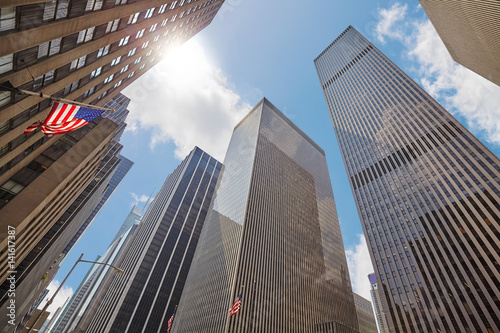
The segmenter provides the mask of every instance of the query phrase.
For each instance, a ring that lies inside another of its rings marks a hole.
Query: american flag
[[[228,317],[230,317],[234,315],[239,312],[239,311],[241,307],[241,303],[242,295],[241,292],[239,296],[233,304],[231,308],[229,310]]]
[[[44,134],[49,136],[66,133],[82,127],[101,115],[105,111],[90,108],[56,102],[55,101],[52,108],[46,119],[42,122],[38,121],[29,126],[23,134],[27,134],[40,127]]]
[[[174,310],[174,312],[168,322],[167,328],[167,332],[169,332],[171,328],[176,311],[177,307],[177,305]]]

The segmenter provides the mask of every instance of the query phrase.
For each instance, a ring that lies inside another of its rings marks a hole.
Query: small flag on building
[[[175,314],[176,313],[177,305],[176,306],[174,310],[174,312],[168,322],[167,328],[167,332],[170,332],[170,328],[171,329]]]
[[[239,296],[233,304],[231,308],[229,310],[228,317],[230,317],[234,315],[240,311],[241,305],[242,294],[241,292]]]
[[[44,134],[49,136],[67,133],[80,128],[97,118],[105,111],[92,108],[74,105],[56,102],[55,101],[52,108],[46,119],[42,122],[38,121],[29,126],[23,134],[27,134],[40,127]]]

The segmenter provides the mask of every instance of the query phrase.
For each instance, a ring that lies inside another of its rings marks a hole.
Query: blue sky
[[[136,163],[113,196],[59,270],[56,280],[61,281],[82,252],[88,261],[103,253],[135,202],[142,208],[145,199],[154,191],[158,191],[169,173],[179,164],[181,160],[195,144],[222,160],[234,125],[256,104],[265,96],[325,150],[327,158],[354,290],[369,299],[369,286],[366,275],[372,271],[358,215],[328,112],[314,66],[313,60],[350,24],[371,41],[483,141],[495,154],[500,155],[500,88],[452,61],[417,1],[374,1],[364,0],[342,1],[324,0],[302,1],[226,0],[211,25],[126,89],[124,93],[133,99],[128,129],[121,140],[124,147],[122,154]],[[65,285],[75,290],[89,267],[80,264]]]

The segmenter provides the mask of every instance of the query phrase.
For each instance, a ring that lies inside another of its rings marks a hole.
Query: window
[[[147,42],[146,42],[142,45],[142,49],[146,48],[148,46],[149,42],[148,40]]]
[[[139,57],[139,58],[135,60],[134,64],[138,64],[141,60],[142,57]]]
[[[144,69],[145,68],[145,64],[142,64],[139,69],[140,70]]]
[[[137,12],[137,13],[130,15],[128,22],[128,24],[133,24],[137,22],[140,12]]]
[[[111,66],[113,66],[119,63],[120,63],[121,57],[122,56],[120,56],[116,58],[111,62]]]
[[[11,200],[12,198],[23,190],[25,186],[14,181],[10,180],[7,181],[7,182],[3,184],[0,188],[0,199],[7,201]]]
[[[170,9],[174,9],[178,1],[174,1],[174,3],[173,1],[170,7]]]
[[[115,5],[117,5],[126,4],[127,2],[127,0],[115,0]]]
[[[33,85],[33,90],[35,90],[43,86],[45,86],[49,84],[53,81],[54,75],[54,70],[51,71],[35,79]]]
[[[163,20],[161,24],[162,27],[166,25],[168,22],[168,18],[164,20]]]
[[[158,14],[160,14],[164,13],[168,5],[169,4],[165,4],[161,5],[159,9]]]
[[[82,31],[81,30],[78,36],[77,43],[77,44],[84,43],[89,41],[92,40],[95,28],[96,27],[93,27]]]
[[[11,92],[9,91],[1,91],[0,94],[0,107],[1,107],[10,103],[11,99]],[[0,124],[0,133],[2,133],[2,125],[4,124]]]
[[[99,49],[97,56],[99,59],[99,57],[107,55],[109,52],[110,45],[108,45],[104,47]]]
[[[113,73],[112,75],[111,75],[104,80],[104,84],[108,83],[109,82],[113,79],[114,75]]]
[[[116,19],[116,20],[108,22],[105,33],[113,32],[116,31],[119,24],[120,19]]]
[[[13,70],[13,54],[11,54],[6,56],[0,57],[0,74],[2,74],[10,71]]]
[[[137,49],[138,48],[133,48],[135,49],[130,50],[128,54],[129,57],[135,54],[135,53]]]
[[[68,12],[68,8],[69,0],[59,0],[58,3],[56,13],[56,19],[64,18],[67,17]]]
[[[134,76],[135,72],[130,73],[127,77],[128,78],[132,78]]]
[[[138,39],[142,37],[144,35],[145,29],[143,29],[137,32],[136,39]]]
[[[129,34],[129,36],[122,38],[119,42],[118,46],[122,46],[128,44],[128,43],[130,36]]]
[[[146,19],[151,18],[154,12],[155,8],[154,6],[153,8],[151,8],[147,10],[144,18]]]
[[[101,9],[103,4],[103,0],[88,0],[87,3],[85,11],[95,11]]]
[[[92,78],[96,77],[101,74],[102,68],[103,67],[99,67],[99,68],[93,71],[92,72],[90,76],[90,78]]]
[[[79,84],[79,80],[76,81],[71,84],[66,87],[65,87],[64,91],[64,95],[70,94],[69,93],[74,91],[78,88]]]
[[[56,1],[49,1],[45,3],[43,16],[43,20],[45,21],[49,20],[53,20],[55,15],[56,5],[57,4]]]
[[[119,87],[121,85],[122,81],[121,79],[120,81],[115,84],[114,87],[115,88]]]
[[[0,134],[7,132],[10,128],[10,122],[11,124],[10,120],[8,120],[2,123],[0,123]],[[1,96],[1,92],[0,94]]]
[[[177,14],[175,15],[171,18],[171,22],[174,22],[177,16]]]
[[[151,32],[155,31],[157,26],[157,23],[155,23],[155,24],[151,26],[150,31]]]
[[[81,57],[80,58],[75,60],[71,62],[70,66],[70,70],[78,69],[84,66],[85,64],[86,59],[86,55]]]
[[[129,66],[130,65],[128,65],[124,66],[121,70],[120,73],[123,73],[128,70]]]
[[[39,45],[38,52],[38,58],[40,58],[53,55],[59,53],[60,49],[61,38],[59,38]]]
[[[85,92],[84,94],[84,98],[85,98],[94,93],[95,89],[95,87],[92,87],[92,88]]]
[[[16,11],[15,7],[9,7],[5,8],[1,8],[0,11],[0,31],[6,31],[10,30],[15,29],[15,25]]]
[[[105,91],[97,98],[100,99],[101,99],[107,95],[107,91]]]
[[[185,2],[185,0],[181,0],[179,3],[179,6],[183,6]]]
[[[146,56],[150,56],[152,54],[152,50],[149,50],[146,54]]]
[[[153,42],[157,42],[159,39],[160,35],[157,35],[153,40]]]

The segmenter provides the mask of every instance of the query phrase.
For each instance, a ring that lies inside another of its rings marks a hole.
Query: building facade
[[[386,316],[379,291],[378,285],[375,273],[373,273],[368,275],[369,280],[371,287],[370,293],[372,298],[373,308],[375,313],[375,317],[379,333],[389,333],[387,321]]]
[[[500,332],[499,269],[500,160],[440,105],[371,43],[352,27],[348,28],[314,60],[326,100],[369,248],[390,332]]]
[[[108,266],[94,264],[89,270],[70,300],[66,307],[62,311],[54,327],[46,333],[59,333],[74,332],[78,327],[83,316],[95,309],[94,302],[100,292],[105,292],[101,286],[106,283],[106,279],[113,278],[116,272]],[[120,258],[123,251],[127,251],[132,240],[136,229],[139,224],[142,215],[140,211],[134,206],[105,252],[102,256],[96,259],[96,261],[114,265],[116,268],[121,266]]]
[[[500,29],[500,5],[499,1],[479,0],[472,2],[466,0],[448,1],[419,0],[419,1],[454,60],[462,65],[500,86],[500,40],[496,34]]]
[[[134,163],[120,154],[123,147],[119,142],[122,135],[126,127],[126,119],[129,113],[128,106],[130,102],[129,98],[119,93],[103,106],[115,110],[114,112],[103,113],[103,117],[111,120],[118,125],[118,128],[98,169],[98,172],[93,182],[88,185],[86,190],[80,196],[81,198],[76,200],[76,202],[83,201],[85,192],[91,193],[93,188],[104,182],[108,183],[107,184],[104,192],[96,192],[94,195],[98,197],[100,201],[94,206],[89,206],[88,209],[91,212],[83,217],[84,221],[73,221],[80,226],[78,230],[72,237],[62,252],[63,257],[59,264],[60,267],[65,257],[79,240],[91,224],[117,188]]]
[[[375,319],[374,313],[372,307],[372,303],[368,300],[361,296],[353,292],[354,299],[354,303],[356,308],[357,319],[358,317],[359,331],[361,333],[378,333],[377,325]]]
[[[14,1],[0,1],[0,83],[10,82],[14,87],[100,106],[108,102],[122,90],[155,65],[169,49],[182,43],[203,29],[211,22],[224,0],[98,0]],[[58,223],[64,224],[63,213],[73,210],[70,206],[95,178],[107,149],[120,149],[118,145],[110,143],[115,133],[121,131],[109,120],[97,120],[76,133],[46,137],[39,129],[25,136],[24,130],[34,122],[45,118],[49,111],[51,101],[42,97],[20,94],[13,91],[0,91],[0,262],[7,262],[9,225],[16,236],[16,255],[10,257],[14,263],[2,266],[0,273],[0,314],[3,318],[8,270],[32,271],[36,260],[55,243],[48,245],[54,228],[58,230]],[[46,273],[46,267],[53,267],[53,261],[48,259],[38,269],[28,294],[20,292],[17,300],[19,319],[40,292],[55,270]],[[17,284],[27,279],[24,272],[15,276]],[[107,184],[101,181],[95,191],[102,190]],[[113,157],[106,166],[118,161]]]
[[[126,254],[121,267],[125,273],[115,276],[88,327],[86,332],[166,332],[168,321],[179,301],[203,224],[222,168],[222,164],[200,149],[196,147],[167,179],[148,209],[137,232],[135,239]]]
[[[299,129],[267,100],[263,100],[235,127],[225,159],[224,170],[210,211],[207,217],[173,324],[172,332],[357,332],[357,321],[346,261],[326,160],[323,150]],[[228,310],[241,293],[241,311],[228,319]]]

